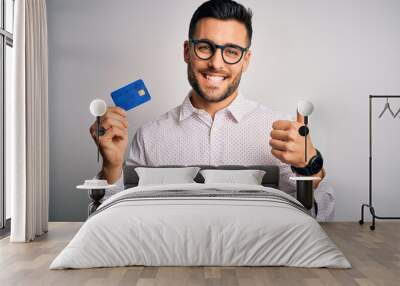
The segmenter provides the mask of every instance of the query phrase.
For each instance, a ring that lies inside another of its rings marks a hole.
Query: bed
[[[273,166],[197,166],[203,169],[228,169],[235,170],[256,169],[266,171],[260,185],[229,183],[205,183],[200,172],[191,183],[148,185],[140,186],[138,174],[134,171],[137,166],[124,166],[124,180],[125,190],[110,197],[91,215],[71,241],[52,262],[49,269],[60,269],[129,266],[135,265],[154,266],[271,266],[352,268],[347,259],[307,210],[293,197],[279,190],[279,167]]]

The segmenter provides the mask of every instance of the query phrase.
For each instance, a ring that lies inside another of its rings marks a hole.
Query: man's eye
[[[232,48],[227,48],[225,51],[228,55],[235,56],[239,55],[241,53],[237,50]]]
[[[211,50],[210,46],[206,45],[200,45],[199,44],[198,49],[202,51],[206,51]]]

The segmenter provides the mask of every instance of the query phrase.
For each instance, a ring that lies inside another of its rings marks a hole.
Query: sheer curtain
[[[48,63],[46,0],[15,0],[15,28],[14,49],[15,63],[13,75],[14,92],[11,97],[6,99],[8,106],[6,113],[6,153],[7,171],[6,176],[7,186],[11,188],[11,242],[28,242],[48,231],[48,222],[49,157],[48,122]]]

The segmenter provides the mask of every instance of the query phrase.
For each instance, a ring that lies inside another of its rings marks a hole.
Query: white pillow
[[[201,170],[200,172],[204,178],[206,183],[235,183],[244,184],[261,185],[263,177],[266,172],[262,170],[253,170],[249,169],[245,170],[227,170],[209,169]]]
[[[139,179],[138,186],[151,185],[177,184],[186,183],[196,183],[193,179],[195,178],[201,168],[199,167],[191,167],[169,168],[158,168],[156,167],[152,168],[142,167],[138,167],[134,169],[138,173]]]

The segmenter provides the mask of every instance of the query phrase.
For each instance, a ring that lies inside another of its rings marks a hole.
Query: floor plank
[[[400,222],[394,221],[377,222],[376,231],[370,231],[368,223],[361,226],[357,223],[346,222],[342,223],[320,223],[331,238],[343,252],[352,264],[353,269],[315,269],[288,267],[145,267],[141,266],[133,267],[103,268],[79,270],[64,270],[50,271],[48,267],[52,261],[67,244],[79,229],[83,223],[49,223],[49,232],[31,243],[9,243],[9,238],[0,239],[0,285],[5,286],[30,285],[97,285],[175,286],[184,285],[196,285],[201,286],[226,285],[230,286],[299,285],[311,286],[324,285],[387,286],[400,285]]]

